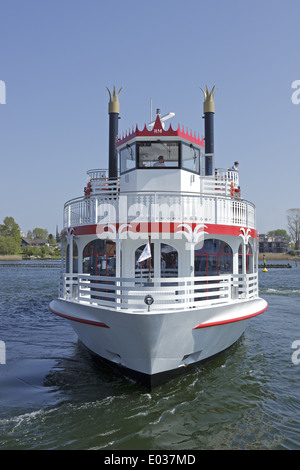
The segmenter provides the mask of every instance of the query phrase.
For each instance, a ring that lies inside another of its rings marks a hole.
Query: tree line
[[[15,221],[13,217],[5,217],[2,224],[0,224],[0,255],[13,255],[22,253],[29,256],[33,254],[40,255],[38,254],[44,255],[49,253],[54,250],[49,250],[48,247],[23,247],[21,250],[21,244],[22,240],[20,227]],[[56,245],[57,241],[55,237],[51,233],[50,235],[46,229],[36,228],[27,232],[27,238],[34,240],[35,239],[46,239],[50,246],[50,247]]]

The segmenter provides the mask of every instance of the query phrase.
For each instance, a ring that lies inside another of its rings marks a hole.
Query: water
[[[79,343],[68,322],[50,313],[48,304],[57,294],[59,270],[55,268],[0,267],[0,338],[6,345],[6,364],[0,364],[0,449],[97,449],[109,451],[141,449],[163,451],[217,449],[300,449],[300,365],[297,360],[300,356],[292,346],[294,341],[300,341],[300,262],[291,269],[270,269],[267,274],[260,271],[261,295],[269,302],[269,310],[251,321],[244,335],[233,347],[196,369],[149,393],[134,383],[97,364]]]

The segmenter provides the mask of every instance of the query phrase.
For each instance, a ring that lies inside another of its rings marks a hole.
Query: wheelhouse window
[[[231,274],[233,271],[233,255],[231,247],[228,244],[221,240],[215,239],[206,239],[202,247],[195,250],[195,276],[216,276],[224,274]]]
[[[158,141],[149,141],[145,142],[137,142],[137,154],[138,168],[179,168],[180,158],[180,142]]]
[[[125,173],[132,170],[136,168],[136,145],[134,144],[130,145],[128,144],[127,146],[120,150],[119,154],[120,162],[120,170],[121,174]]]
[[[116,259],[115,244],[112,240],[107,240],[95,239],[86,245],[83,251],[83,273],[88,273],[92,275],[105,276],[115,276],[116,272]]]
[[[189,171],[194,172],[198,174],[200,173],[200,149],[195,147],[193,144],[188,144],[182,143],[182,151],[181,155],[182,161],[182,168]]]

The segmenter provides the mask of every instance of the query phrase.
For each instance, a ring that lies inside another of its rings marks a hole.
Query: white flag
[[[141,262],[151,257],[151,252],[149,240],[145,247],[138,260],[138,262]]]

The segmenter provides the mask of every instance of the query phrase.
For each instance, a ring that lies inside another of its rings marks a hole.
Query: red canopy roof
[[[139,130],[137,126],[136,126],[135,130],[130,131],[117,138],[116,143],[117,148],[132,139],[136,137],[181,137],[197,145],[204,146],[204,141],[203,136],[200,140],[199,133],[197,137],[195,132],[193,136],[193,134],[183,129],[185,128],[180,129],[179,124],[177,130],[173,130],[171,123],[168,130],[164,130],[160,118],[158,114],[152,130],[148,130],[145,124],[144,130]]]

